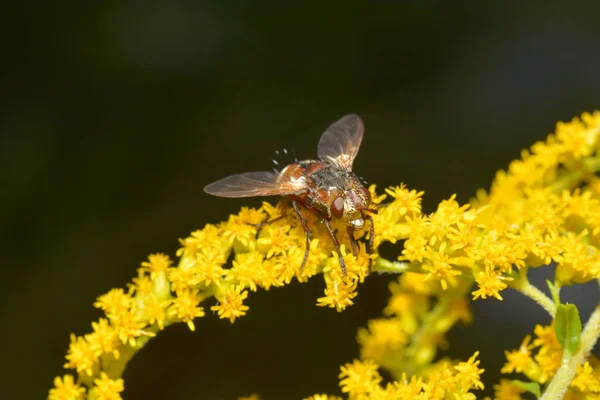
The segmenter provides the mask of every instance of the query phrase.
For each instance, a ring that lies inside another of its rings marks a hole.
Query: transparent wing
[[[322,161],[329,162],[345,170],[351,170],[353,162],[358,152],[363,137],[364,129],[362,121],[358,115],[353,114],[349,114],[332,124],[322,135],[318,144],[318,156]]]
[[[297,191],[295,186],[290,182],[278,182],[279,174],[268,171],[262,172],[250,172],[229,176],[216,182],[209,184],[203,188],[206,193],[220,197],[237,198],[244,197],[280,195],[292,194]]]

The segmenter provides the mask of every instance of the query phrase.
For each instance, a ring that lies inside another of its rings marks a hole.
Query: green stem
[[[436,352],[431,352],[429,360],[418,360],[421,362],[416,363],[412,361],[420,350],[427,346],[427,343],[431,341],[431,337],[441,334],[440,325],[444,326],[443,333],[447,332],[453,325],[446,325],[442,320],[448,317],[449,312],[455,304],[455,300],[464,298],[469,289],[472,287],[473,281],[470,279],[462,279],[458,286],[443,292],[434,308],[425,316],[420,327],[411,337],[411,344],[407,347],[405,359],[410,360],[403,366],[402,371],[412,375],[418,373],[424,366],[428,365],[435,356]]]
[[[566,354],[563,358],[561,365],[540,399],[541,400],[562,399],[564,396],[577,371],[577,367],[583,363],[588,357],[590,353],[597,341],[600,334],[600,306],[598,306],[590,317],[583,330],[581,336],[579,349],[573,354]]]
[[[381,257],[378,257],[372,267],[372,272],[383,273],[400,273],[409,271],[416,272],[422,272],[419,266],[407,262],[391,261]]]
[[[530,283],[528,279],[526,274],[526,270],[520,273],[520,276],[510,283],[509,286],[535,301],[537,303],[549,313],[552,318],[554,318],[556,310],[556,306],[553,300],[536,287]]]

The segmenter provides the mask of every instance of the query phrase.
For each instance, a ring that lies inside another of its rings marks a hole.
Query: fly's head
[[[355,229],[361,229],[365,226],[364,211],[368,211],[371,201],[371,196],[368,190],[363,187],[346,190],[336,197],[333,200],[330,205],[330,210],[331,216],[342,221]]]

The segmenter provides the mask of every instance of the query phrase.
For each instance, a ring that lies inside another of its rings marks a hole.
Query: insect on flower
[[[365,228],[365,220],[370,222],[368,252],[372,253],[374,233],[373,217],[368,213],[378,213],[374,208],[370,208],[371,198],[369,191],[364,186],[358,176],[353,173],[352,166],[363,137],[364,127],[360,117],[350,113],[334,123],[322,134],[318,144],[318,160],[304,160],[295,162],[287,166],[280,172],[265,171],[261,172],[249,172],[230,176],[208,185],[204,189],[206,193],[217,196],[231,198],[278,195],[283,196],[284,204],[290,203],[304,229],[306,240],[306,248],[301,268],[305,265],[309,253],[311,232],[306,221],[301,212],[300,207],[315,213],[326,227],[337,251],[342,272],[346,275],[346,268],[336,235],[330,224],[333,219],[340,220],[346,224],[354,255],[359,251],[353,231]]]

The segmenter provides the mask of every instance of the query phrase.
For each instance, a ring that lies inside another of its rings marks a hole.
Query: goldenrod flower
[[[360,398],[360,396],[373,392],[379,385],[382,379],[377,370],[378,366],[373,362],[368,360],[364,361],[354,360],[352,364],[346,364],[341,367],[341,372],[339,376],[340,380],[340,384],[343,393],[349,393],[350,398]]]
[[[500,300],[504,300],[499,293],[507,287],[506,281],[512,279],[512,278],[504,276],[494,271],[494,268],[486,267],[484,271],[475,273],[475,279],[478,286],[478,290],[472,292],[474,301],[475,300],[480,297],[484,299],[488,297],[494,297]]]
[[[600,394],[600,365],[595,368],[592,367],[589,362],[586,361],[584,364],[578,366],[577,370],[577,374],[575,378],[571,383],[571,387],[574,388],[583,393],[595,393]]]
[[[260,396],[257,395],[257,394],[253,394],[249,396],[246,396],[238,397],[238,400],[260,400]]]
[[[157,273],[162,271],[166,271],[172,263],[168,255],[160,253],[155,253],[157,254],[152,254],[148,256],[149,261],[141,262],[143,272],[147,270],[150,274],[152,279]]]
[[[480,375],[484,372],[484,369],[479,369],[478,366],[480,362],[479,360],[476,361],[477,356],[479,355],[479,350],[466,362],[461,362],[453,368],[458,371],[456,378],[459,383],[458,386],[465,388],[465,387],[477,389],[484,389],[484,386],[480,379]]]
[[[123,289],[112,289],[107,293],[99,297],[94,304],[94,306],[102,310],[109,316],[113,315],[117,315],[128,310],[132,305],[132,299],[130,295],[125,293]]]
[[[91,391],[95,399],[102,400],[122,400],[120,394],[124,389],[124,383],[123,379],[110,379],[106,373],[102,372],[100,378],[94,380],[95,387]]]
[[[505,351],[507,362],[502,369],[502,373],[521,372],[532,368],[539,369],[539,367],[534,363],[531,352],[531,337],[527,336],[523,341],[519,349],[515,351]]]
[[[494,400],[520,400],[522,399],[521,395],[526,391],[522,388],[517,386],[510,380],[502,379],[498,385],[494,385]]]
[[[325,307],[336,308],[337,311],[342,311],[348,306],[353,304],[352,299],[357,296],[356,288],[356,284],[354,283],[334,278],[327,279],[327,286],[325,290],[325,296],[318,299],[317,305]]]
[[[54,388],[50,389],[49,393],[48,400],[83,400],[86,393],[86,389],[76,384],[75,383],[72,375],[66,375],[63,377],[56,377],[54,380]]]
[[[143,321],[138,313],[133,309],[120,312],[121,313],[108,316],[111,322],[116,331],[119,338],[123,344],[128,344],[131,346],[136,346],[136,341],[139,336],[154,336],[154,333],[142,329],[147,326],[147,322]]]
[[[220,318],[229,319],[232,324],[237,317],[243,316],[250,307],[243,305],[243,300],[247,298],[249,292],[243,290],[243,286],[239,285],[235,287],[229,286],[220,290],[216,297],[219,301],[219,304],[211,307],[211,310],[217,311]]]
[[[324,394],[317,394],[313,395],[306,398],[303,400],[342,400],[342,398],[337,396],[330,395]]]
[[[70,341],[71,341],[66,358],[69,361],[63,366],[66,368],[71,368],[76,370],[81,375],[93,376],[94,370],[98,368],[99,356],[96,345],[91,343],[84,337],[78,337],[71,333]]]
[[[193,320],[197,317],[201,317],[205,315],[203,308],[198,306],[201,300],[197,291],[183,290],[178,292],[177,296],[173,301],[173,311],[178,319],[186,323],[191,331],[195,331],[195,326]]]
[[[97,357],[105,353],[113,355],[115,359],[119,359],[119,342],[117,333],[111,325],[108,320],[104,318],[100,318],[99,322],[92,322],[93,333],[86,335],[85,338],[90,347],[95,353]]]
[[[253,208],[243,207],[238,215],[234,215],[230,216],[229,221],[226,223],[222,234],[234,247],[241,246],[240,249],[248,246],[250,242],[255,240],[257,229],[255,225],[261,223],[264,219],[264,214],[259,210]]]
[[[150,325],[156,324],[159,330],[163,330],[167,316],[167,309],[172,302],[174,303],[173,307],[176,309],[178,300],[181,301],[179,297],[173,301],[169,300],[160,300],[152,294],[144,297],[143,311],[144,319],[147,319]],[[184,321],[189,322],[180,316],[178,311],[178,317]]]

